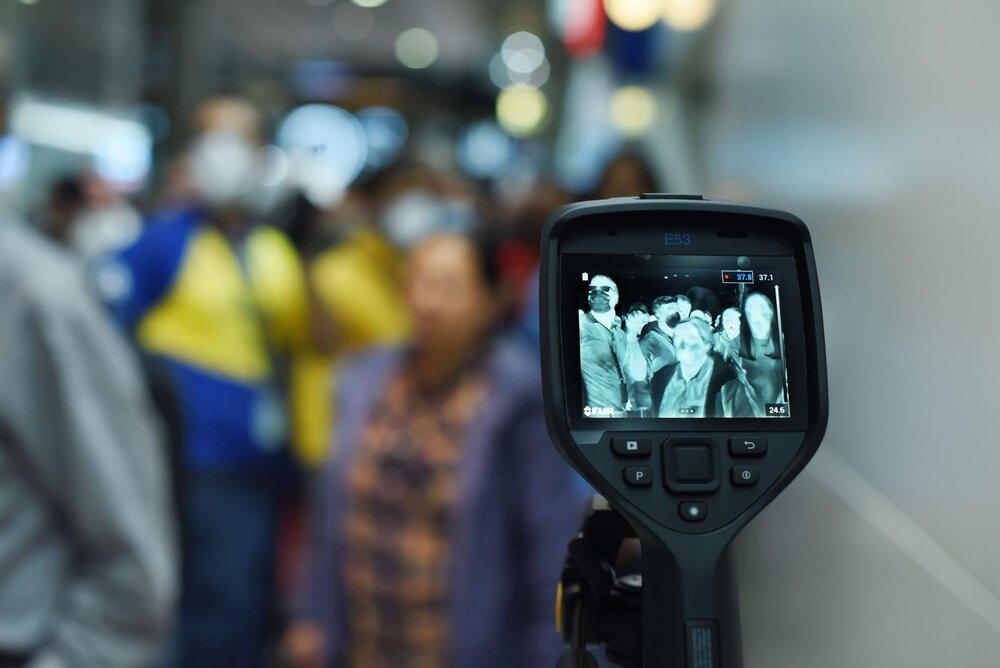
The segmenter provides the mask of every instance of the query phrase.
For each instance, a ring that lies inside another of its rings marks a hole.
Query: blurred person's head
[[[601,314],[613,311],[619,300],[619,293],[616,283],[610,278],[604,275],[599,274],[592,277],[588,286],[588,304],[593,312]]]
[[[619,153],[610,159],[604,168],[593,196],[598,199],[635,196],[645,192],[658,192],[657,180],[650,164],[642,155],[635,151],[627,150]]]
[[[701,319],[692,318],[680,322],[674,330],[674,347],[677,360],[683,377],[688,380],[694,377],[701,369],[708,357],[713,345],[711,327]]]
[[[235,96],[218,96],[203,102],[193,114],[194,135],[185,154],[184,168],[191,192],[198,203],[213,213],[215,222],[227,227],[240,225],[259,192],[258,182],[263,163],[261,130],[262,124],[260,113],[251,102]]]
[[[229,131],[209,131],[194,138],[187,152],[187,166],[192,190],[202,204],[213,210],[243,209],[253,186],[253,178],[258,166],[258,147],[239,134]]]
[[[448,360],[459,361],[481,347],[502,318],[509,297],[504,278],[498,267],[494,243],[490,239],[450,233],[431,236],[420,242],[409,255],[406,295],[414,326],[414,339],[417,353],[446,364]]]
[[[54,240],[65,241],[75,221],[84,212],[87,202],[84,187],[80,179],[75,176],[64,176],[55,181],[49,190],[43,213],[42,227]]]
[[[741,355],[750,359],[755,359],[758,351],[762,351],[767,355],[773,357],[779,357],[777,320],[774,307],[769,297],[758,291],[747,296],[743,303],[742,316],[742,335],[743,343]]]
[[[685,320],[689,318],[692,310],[692,301],[685,295],[677,295],[676,297],[678,310],[681,320]]]
[[[215,133],[232,134],[238,136],[251,145],[262,144],[262,133],[263,121],[260,111],[251,101],[235,95],[222,95],[210,98],[202,102],[193,114],[193,130],[195,134],[200,135]]]

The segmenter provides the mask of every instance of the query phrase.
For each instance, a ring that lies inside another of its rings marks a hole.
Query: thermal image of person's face
[[[745,311],[747,315],[747,324],[754,339],[761,341],[768,339],[771,335],[772,327],[774,316],[774,310],[767,298],[759,293],[755,293],[747,298],[745,306]]]
[[[741,323],[741,317],[738,309],[728,309],[723,313],[722,320],[722,327],[728,338],[735,339],[740,335]]]
[[[681,320],[685,320],[690,316],[692,309],[692,303],[685,297],[679,297],[676,303]]]
[[[593,277],[588,286],[588,303],[591,309],[597,313],[605,313],[614,309],[618,302],[619,298],[617,286],[614,281],[607,277],[602,275],[598,275]]]
[[[706,360],[712,345],[704,339],[702,334],[694,323],[689,321],[678,324],[674,334],[674,347],[677,360],[684,367],[690,369],[699,369]]]
[[[681,320],[678,310],[676,302],[669,302],[658,306],[655,313],[657,320],[671,327],[675,326]]]

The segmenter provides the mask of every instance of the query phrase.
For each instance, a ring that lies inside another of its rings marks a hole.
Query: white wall
[[[831,396],[831,423],[822,449],[803,475],[739,539],[744,633],[748,668],[905,666],[909,668],[1000,666],[1000,345],[1000,4],[970,0],[927,2],[899,0],[750,0],[728,3],[721,16],[708,64],[716,91],[698,136],[704,137],[705,191],[732,194],[798,213],[813,231],[824,300]]]

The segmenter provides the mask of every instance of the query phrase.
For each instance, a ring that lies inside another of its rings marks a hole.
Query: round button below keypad
[[[698,501],[693,502],[683,502],[679,504],[679,513],[682,519],[689,522],[700,522],[707,518],[708,514],[708,507],[706,503]]]

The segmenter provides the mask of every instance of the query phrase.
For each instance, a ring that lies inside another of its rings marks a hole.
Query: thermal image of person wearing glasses
[[[585,405],[596,415],[611,417],[625,417],[628,402],[627,387],[628,381],[644,381],[646,377],[646,363],[638,343],[638,336],[649,317],[640,310],[627,315],[623,330],[623,319],[615,314],[615,308],[619,300],[618,285],[606,275],[593,275],[588,286],[588,312],[580,311],[579,316],[582,374],[585,393]]]

